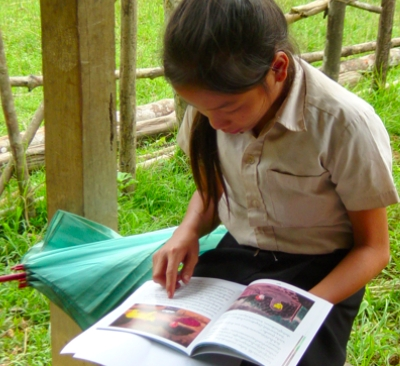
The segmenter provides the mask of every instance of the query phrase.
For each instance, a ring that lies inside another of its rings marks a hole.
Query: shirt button
[[[247,159],[247,164],[251,165],[255,163],[255,159],[254,156],[250,155],[249,155]]]
[[[254,199],[252,202],[253,207],[258,208],[260,207],[260,204],[258,200]]]

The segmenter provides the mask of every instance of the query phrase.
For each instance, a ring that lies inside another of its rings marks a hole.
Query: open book
[[[151,365],[148,356],[164,359],[163,365],[189,365],[187,356],[193,357],[193,365],[239,365],[242,358],[260,365],[283,366],[296,365],[333,305],[296,287],[275,280],[260,280],[245,286],[223,280],[208,278],[192,278],[190,283],[177,290],[173,299],[168,299],[165,289],[151,281],[147,282],[116,309],[65,347],[62,353],[74,353],[76,357],[112,366],[113,362],[105,359],[115,360],[114,365],[130,364],[116,361],[116,357],[124,358],[121,342],[125,344],[126,352],[132,352],[132,346],[138,350],[128,357],[132,365]],[[102,338],[104,359],[96,352],[96,356],[89,356],[88,351],[91,337],[100,334]],[[110,345],[119,337],[117,350]],[[234,357],[236,362],[229,361],[221,355]],[[139,352],[139,347],[142,351],[147,347],[147,352]],[[129,333],[130,339],[122,338]]]

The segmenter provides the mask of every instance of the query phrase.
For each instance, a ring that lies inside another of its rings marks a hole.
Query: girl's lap
[[[229,233],[221,240],[220,245],[215,249],[205,253],[200,257],[193,276],[219,278],[247,285],[251,282],[260,279],[267,278],[280,280],[304,289],[308,290],[314,286],[330,272],[343,258],[347,254],[347,250],[341,250],[325,255],[302,255],[264,251],[259,251],[255,248],[239,245]],[[321,364],[322,360],[325,366],[342,366],[346,359],[346,348],[354,319],[357,314],[364,292],[364,287],[354,295],[334,306],[323,325],[318,332],[298,365],[303,366],[313,366]],[[250,366],[254,364],[244,360],[240,366]]]

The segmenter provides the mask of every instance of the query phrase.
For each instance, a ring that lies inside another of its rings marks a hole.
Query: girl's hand
[[[181,226],[177,228],[172,237],[168,242],[153,255],[153,278],[154,282],[158,283],[165,287],[169,298],[173,297],[176,288],[179,288],[179,281],[181,280],[186,284],[189,282],[194,270],[194,268],[198,260],[199,250],[199,237],[190,230],[185,229],[182,224]],[[183,268],[178,273],[178,269],[181,263],[183,264]]]
[[[175,231],[169,241],[153,255],[153,281],[165,287],[169,298],[173,297],[175,290],[179,285],[180,280],[187,284],[192,276],[195,266],[198,260],[199,250],[199,238],[211,232],[218,224],[214,219],[213,213],[214,205],[210,204],[207,210],[203,210],[203,203],[200,195],[196,190],[191,199],[185,217],[181,224]],[[182,270],[178,273],[179,267],[182,262],[183,266]]]

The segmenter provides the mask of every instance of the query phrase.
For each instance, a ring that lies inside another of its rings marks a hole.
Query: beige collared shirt
[[[219,214],[221,221],[240,244],[250,245],[262,249],[293,253],[316,254],[328,253],[339,248],[350,248],[353,244],[353,236],[347,210],[354,211],[385,207],[399,201],[391,173],[391,153],[389,137],[382,122],[370,105],[325,76],[319,71],[302,61],[296,62],[296,76],[288,96],[273,120],[264,129],[257,138],[250,132],[234,135],[217,131],[217,140],[221,165],[228,192],[230,212],[224,195],[219,203]],[[185,152],[189,151],[190,126],[197,111],[189,106],[178,136],[178,143]]]

